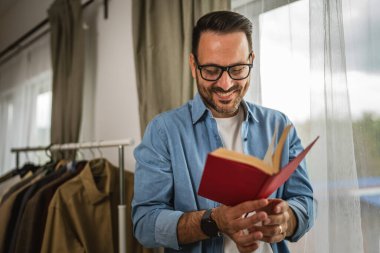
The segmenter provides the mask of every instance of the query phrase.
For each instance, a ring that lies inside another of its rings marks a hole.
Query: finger
[[[283,234],[287,231],[287,225],[286,223],[284,224],[277,225],[259,226],[255,226],[254,228],[250,229],[250,232],[257,231],[263,232],[262,233],[264,237],[271,237]]]
[[[264,219],[263,225],[277,225],[285,223],[289,222],[288,221],[290,216],[288,212],[288,211],[283,212],[285,213],[281,213],[277,215],[268,215],[268,217],[265,221]]]
[[[255,242],[251,244],[251,245],[243,247],[237,246],[238,249],[240,253],[250,253],[256,250],[257,248],[258,250],[259,244],[258,242]]]
[[[234,219],[230,217],[236,217],[235,213],[242,207],[240,205],[235,207],[221,206],[214,209],[213,214],[213,218],[218,225],[220,231],[229,235],[248,228],[255,224],[264,220],[267,218],[267,214],[263,212],[256,213],[251,216],[246,218],[242,218],[243,212],[236,218]],[[266,204],[267,200],[258,202],[252,204],[254,205],[261,205]],[[244,205],[250,205],[247,201]],[[248,210],[243,208],[239,210]]]
[[[247,201],[233,207],[232,208],[234,209],[233,213],[233,217],[230,217],[234,219],[240,218],[243,214],[250,213],[250,212],[258,210],[268,205],[268,203],[269,203],[267,199],[259,199],[261,200]]]
[[[272,202],[274,206],[273,207],[273,212],[276,214],[282,213],[286,211],[288,208],[288,203],[285,201],[281,199],[273,199],[270,201],[272,205]]]
[[[277,234],[279,235],[269,236],[265,236],[260,240],[268,243],[276,243],[281,241],[285,239],[285,235],[283,234]]]
[[[262,208],[260,211],[264,211],[268,213],[269,214],[274,214],[278,212],[281,212],[281,210],[286,210],[287,204],[287,202],[281,199],[268,199],[268,205]]]
[[[244,234],[243,231],[239,231],[239,232],[235,234],[232,238],[236,244],[243,247],[247,247],[251,245],[255,242],[262,239],[263,238],[263,234],[260,232],[256,231],[252,233]]]
[[[245,218],[241,218],[237,219],[232,222],[232,228],[236,231],[238,231],[250,228],[256,224],[260,222],[262,222],[267,219],[268,215],[264,212],[258,212],[260,213],[256,213],[250,216]]]

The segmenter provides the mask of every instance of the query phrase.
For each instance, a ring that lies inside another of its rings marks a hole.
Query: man
[[[225,206],[197,195],[204,165],[208,153],[222,146],[258,157],[263,158],[277,123],[280,133],[290,122],[287,117],[280,112],[249,103],[243,100],[249,85],[249,77],[254,57],[252,50],[252,24],[248,19],[234,12],[222,11],[208,14],[199,19],[193,30],[192,52],[189,59],[192,75],[196,80],[198,92],[194,99],[179,108],[159,115],[148,125],[141,143],[136,149],[135,193],[132,205],[132,213],[135,236],[145,247],[165,247],[167,252],[254,252],[289,252],[284,240],[296,241],[309,230],[313,222],[313,197],[304,162],[300,165],[287,182],[271,195],[269,199],[248,201],[234,206]],[[290,132],[284,146],[281,164],[285,165],[303,149],[294,127]]]

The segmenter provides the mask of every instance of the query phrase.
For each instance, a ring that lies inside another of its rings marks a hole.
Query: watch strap
[[[209,210],[206,210],[202,217],[201,222],[201,228],[204,234],[205,234],[210,237],[217,237],[221,235],[219,231],[219,229],[215,221],[211,218],[212,209],[207,209]]]

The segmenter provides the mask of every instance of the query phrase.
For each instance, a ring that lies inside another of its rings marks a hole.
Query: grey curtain
[[[139,104],[141,134],[143,134],[147,124],[153,117],[159,113],[179,106],[193,97],[194,93],[194,87],[188,60],[191,49],[192,29],[198,18],[208,12],[218,10],[230,10],[230,0],[133,0],[133,36]]]
[[[80,128],[82,108],[82,100],[84,72],[84,32],[82,26],[82,13],[80,0],[56,0],[51,6],[48,11],[51,34],[51,53],[53,73],[52,102],[51,133],[51,142],[57,144],[74,142],[78,142]],[[73,159],[74,152],[65,155],[66,158]]]

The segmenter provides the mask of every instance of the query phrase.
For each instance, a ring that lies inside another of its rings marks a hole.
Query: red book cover
[[[197,193],[201,196],[229,206],[233,206],[245,201],[259,199],[268,197],[284,183],[288,179],[298,166],[315,143],[319,137],[318,137],[310,144],[295,158],[280,170],[272,165],[279,166],[283,144],[290,127],[285,129],[277,147],[275,153],[272,157],[273,163],[269,165],[257,158],[221,148],[209,153],[206,162],[199,188]]]

